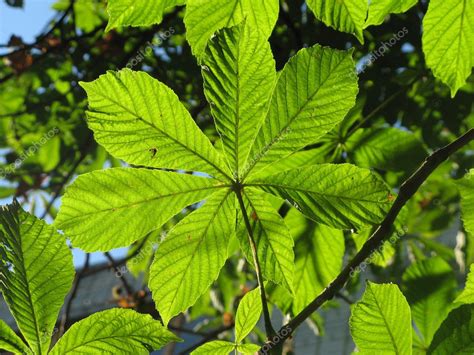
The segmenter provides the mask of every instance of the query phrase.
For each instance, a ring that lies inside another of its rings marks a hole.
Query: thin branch
[[[129,255],[119,260],[115,261],[115,267],[121,266],[122,265],[133,258],[138,255],[148,239],[147,238],[143,238],[140,245],[138,246],[136,250]],[[109,269],[113,267],[113,266],[109,264],[105,264],[105,265],[100,266],[90,270],[84,274],[84,278],[95,274]]]
[[[77,35],[76,15],[76,12],[74,7],[75,3],[75,0],[71,0],[71,5],[70,3],[71,9],[71,18],[73,30],[74,35]]]
[[[265,290],[263,282],[263,277],[261,271],[260,263],[258,257],[256,243],[253,235],[253,231],[251,226],[242,196],[241,187],[237,186],[235,190],[243,216],[244,220],[247,230],[253,258],[255,267],[258,285],[260,288],[260,293],[263,311],[266,334],[269,340],[275,334],[275,330],[273,329],[266,299]]]
[[[59,337],[64,333],[67,322],[70,314],[73,301],[75,298],[82,278],[89,266],[90,254],[86,254],[85,261],[83,268],[76,274],[70,296],[66,304],[65,310],[63,314],[60,322],[59,331]]]
[[[120,279],[128,295],[128,296],[132,296],[134,293],[133,289],[132,288],[126,279],[123,273],[118,273]],[[112,256],[108,252],[104,252],[105,257],[109,260],[111,267],[118,271],[118,265]]]
[[[443,148],[437,150],[427,157],[420,167],[402,184],[397,198],[382,222],[356,255],[333,281],[307,306],[289,322],[280,329],[277,334],[276,341],[269,341],[261,348],[261,352],[265,354],[268,350],[278,346],[294,332],[296,328],[304,322],[309,316],[323,305],[327,301],[333,298],[344,287],[352,272],[378,248],[391,233],[393,224],[400,211],[409,200],[417,191],[435,169],[457,151],[474,140],[474,129],[470,129],[468,132]]]
[[[37,38],[35,42],[28,44],[23,44],[19,46],[14,50],[8,53],[0,54],[0,58],[6,57],[19,52],[26,50],[31,49],[39,45],[41,42],[43,40],[53,33],[55,30],[61,26],[68,15],[73,9],[74,4],[75,0],[72,0],[69,5],[67,9],[63,12],[62,16],[54,23],[50,30],[39,36]]]
[[[34,61],[28,68],[28,70],[37,65],[41,62],[51,53],[57,51],[61,49],[67,48],[71,41],[79,41],[93,36],[105,27],[101,24],[89,32],[85,33],[75,36],[69,37],[63,40],[59,45],[50,47],[44,47],[45,50],[39,55],[34,57]],[[0,84],[1,84],[17,76],[12,72],[0,78]],[[10,55],[18,51],[14,51],[7,54]],[[1,58],[7,55],[0,54],[0,58]],[[24,51],[24,48],[20,49]]]

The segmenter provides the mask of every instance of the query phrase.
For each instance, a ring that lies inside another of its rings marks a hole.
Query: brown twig
[[[118,271],[117,275],[120,279],[128,295],[129,296],[133,296],[134,292],[132,288],[126,279],[123,273],[119,272]],[[114,259],[108,252],[104,252],[105,257],[109,260],[110,266],[112,268],[115,270],[118,270],[118,266],[119,266]]]
[[[115,267],[121,266],[134,257],[138,255],[145,244],[147,242],[148,238],[144,237],[146,238],[143,238],[139,246],[129,255],[119,260],[115,260]],[[109,263],[108,264],[102,265],[89,270],[82,276],[87,277],[103,271],[108,270],[114,266]]]
[[[19,52],[26,50],[31,49],[37,46],[46,38],[50,35],[58,28],[61,26],[68,15],[73,9],[75,0],[72,0],[69,5],[67,9],[63,12],[62,16],[53,25],[50,30],[39,36],[37,38],[35,42],[29,44],[25,44],[18,46],[18,48],[8,53],[0,54],[0,58],[7,57]]]
[[[271,319],[268,308],[263,281],[263,278],[259,261],[258,256],[256,243],[253,234],[253,232],[244,203],[240,186],[236,186],[235,190],[240,207],[248,234],[249,242],[251,248],[258,285],[260,289],[260,293],[266,333],[268,339],[271,339],[275,332],[271,323]]]
[[[84,265],[83,267],[76,275],[70,295],[65,307],[65,310],[61,318],[59,329],[59,338],[64,333],[67,322],[70,314],[73,301],[76,297],[80,282],[84,274],[89,267],[90,255],[86,254]]]
[[[352,271],[355,269],[377,249],[391,233],[393,224],[400,211],[409,200],[417,191],[435,169],[457,151],[474,140],[474,129],[470,129],[468,132],[443,148],[437,150],[427,157],[420,167],[401,185],[398,196],[384,219],[362,248],[333,281],[307,306],[298,314],[278,331],[277,335],[274,340],[267,341],[261,349],[261,353],[267,353],[269,349],[279,346],[283,342],[294,332],[296,328],[300,325],[327,301],[331,299],[344,287],[350,276]]]

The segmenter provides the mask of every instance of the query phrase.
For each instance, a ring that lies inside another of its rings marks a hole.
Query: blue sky
[[[24,0],[24,8],[14,8],[7,5],[4,0],[1,0],[0,5],[0,43],[5,44],[12,34],[20,35],[26,43],[34,40],[36,35],[40,33],[48,22],[52,19],[55,14],[55,12],[51,10],[51,6],[56,0]]]
[[[26,43],[33,42],[38,34],[42,33],[45,28],[50,21],[55,16],[56,12],[51,9],[51,5],[57,0],[24,0],[24,8],[14,8],[7,5],[4,0],[0,0],[0,44],[6,44],[12,34],[21,36]],[[73,251],[75,266],[82,266],[84,262],[84,253],[77,250]],[[91,256],[91,263],[102,262],[106,260],[101,253],[93,253]],[[112,251],[111,254],[117,258],[123,257],[125,253],[124,249]],[[9,201],[2,200],[1,204],[8,203]],[[42,211],[36,211],[38,216]]]

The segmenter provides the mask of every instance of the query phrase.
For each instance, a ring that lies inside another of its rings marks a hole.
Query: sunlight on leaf
[[[363,297],[352,309],[350,321],[350,328],[352,336],[359,350],[363,353],[391,354],[408,355],[412,353],[412,349],[411,318],[409,305],[397,285],[391,284],[377,284],[368,282]]]

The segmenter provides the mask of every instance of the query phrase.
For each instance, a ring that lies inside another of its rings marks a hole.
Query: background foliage
[[[287,167],[300,167],[314,164],[347,163],[370,169],[391,188],[394,195],[382,193],[388,206],[393,200],[401,184],[432,151],[454,140],[474,126],[474,79],[472,75],[474,32],[468,19],[474,17],[473,1],[406,1],[390,8],[366,7],[365,1],[353,1],[343,10],[333,1],[279,1],[279,8],[265,2],[253,8],[250,1],[241,1],[241,13],[218,1],[162,1],[160,6],[145,7],[152,2],[137,1],[136,8],[146,7],[141,13],[131,12],[125,1],[111,1],[107,12],[105,2],[92,0],[58,1],[54,5],[57,14],[33,43],[25,43],[17,34],[0,47],[0,144],[2,149],[0,197],[10,200],[15,197],[23,208],[48,221],[56,220],[60,197],[69,183],[76,181],[64,198],[58,226],[70,230],[71,243],[88,252],[132,245],[119,260],[106,253],[110,268],[140,277],[142,288],[132,291],[122,277],[124,293],[116,297],[118,303],[160,319],[147,286],[153,252],[164,234],[187,215],[199,221],[214,214],[212,207],[223,198],[213,194],[199,210],[195,204],[209,194],[187,196],[187,209],[168,203],[162,221],[172,220],[158,230],[152,230],[157,221],[146,218],[164,202],[148,203],[141,219],[127,220],[126,210],[121,220],[111,223],[98,216],[85,218],[69,227],[67,217],[77,212],[77,201],[86,194],[91,195],[81,207],[84,214],[91,208],[90,199],[101,186],[112,186],[120,177],[100,169],[125,166],[119,158],[131,162],[127,150],[104,148],[124,135],[110,137],[97,131],[104,128],[100,114],[84,116],[88,106],[94,110],[103,103],[91,100],[91,92],[107,92],[94,79],[116,81],[117,75],[105,72],[127,68],[149,74],[121,73],[123,81],[134,74],[150,88],[153,77],[165,84],[156,89],[157,95],[169,95],[170,107],[180,107],[179,115],[190,115],[214,146],[221,147],[233,163],[239,160],[215,129],[226,133],[225,114],[232,111],[231,102],[222,99],[221,80],[205,69],[226,65],[219,52],[224,44],[247,51],[251,44],[260,49],[256,36],[267,37],[277,71],[313,52],[324,57],[317,45],[352,51],[345,61],[348,68],[351,54],[356,64],[358,78],[338,67],[345,83],[337,82],[327,92],[339,94],[347,112],[344,120],[313,144],[293,156],[288,162],[274,164],[266,170],[275,174]],[[354,342],[359,350],[398,353],[447,353],[459,345],[470,351],[474,317],[471,281],[461,295],[470,265],[474,263],[473,197],[473,142],[438,168],[409,202],[397,220],[393,237],[353,274],[344,292],[326,305],[327,309],[362,297],[353,310],[350,322]],[[286,245],[294,244],[294,267],[288,259],[276,275],[271,274],[272,261],[266,266],[267,292],[272,305],[284,314],[297,315],[340,271],[344,262],[354,256],[372,232],[359,206],[352,205],[344,216],[331,211],[331,200],[325,207],[329,214],[313,214],[314,222],[301,216],[315,208],[310,198],[299,204],[280,203],[269,197],[267,192],[279,193],[276,188],[264,187],[265,193],[252,191],[257,207],[269,220],[248,215],[254,230],[285,220],[289,233],[280,228],[263,242],[265,247],[292,234]],[[221,340],[208,343],[201,352],[256,351],[254,344],[264,344],[265,334],[254,327],[258,319],[255,291],[247,292],[256,285],[250,249],[238,251],[242,230],[229,242],[230,258],[216,253],[216,263],[224,266],[216,281],[209,275],[210,292],[205,292],[181,320],[171,324],[181,336],[193,324],[193,333],[202,335],[203,343],[219,336]],[[164,194],[198,183],[184,174],[179,182],[169,172],[134,170],[135,177],[147,183],[132,189],[117,188],[116,195],[129,202],[138,195]],[[330,168],[308,169],[265,182],[265,176],[255,178],[256,183],[293,183],[311,190],[312,179],[327,183],[322,191],[331,192]],[[244,94],[242,119],[251,122],[259,112],[258,105],[272,91],[271,83],[250,87]],[[13,245],[25,251],[22,232],[8,233],[14,222],[6,215],[2,220],[2,245],[8,245],[2,255],[3,276],[15,261],[7,258]],[[68,287],[79,287],[80,271],[73,282],[71,271],[56,300],[40,298],[39,302],[54,304],[55,311],[45,316],[46,334],[50,334]],[[164,336],[159,340],[151,336],[142,351],[161,346],[175,338],[158,323],[134,314],[142,329]],[[153,295],[157,307],[173,308],[173,312],[161,315],[165,322],[184,309],[175,305],[166,288],[159,288]],[[53,350],[62,353],[74,345],[76,336],[98,313],[73,326]],[[263,81],[271,75],[272,57],[249,55],[246,59]],[[17,323],[26,340],[46,352],[50,341],[38,341],[38,327]],[[219,29],[239,24],[246,18],[239,35],[229,29],[222,30],[213,45],[206,48],[208,38]],[[66,263],[70,257],[66,246],[58,242],[57,251],[49,257]],[[1,321],[2,336],[16,349],[23,346]],[[54,340],[69,327],[66,305]],[[7,301],[12,288],[24,285],[8,278],[2,292]],[[146,159],[132,162],[136,166],[150,166],[158,149],[149,151]],[[316,314],[310,318],[319,336],[325,332],[321,319]],[[354,166],[339,165],[341,178],[360,171]],[[455,248],[440,241],[448,232],[457,234]],[[118,310],[105,314],[120,327],[123,314]],[[125,234],[127,239],[99,239],[104,234]],[[218,224],[213,234],[217,241],[227,226]],[[279,101],[269,108],[282,117],[284,112]],[[358,80],[358,93],[354,108],[349,100]],[[22,212],[14,212],[34,224],[41,223]],[[159,281],[168,276],[171,288],[174,274],[161,272]],[[309,66],[304,70],[317,77],[319,68]],[[18,305],[19,319],[30,319],[20,310],[30,306]],[[183,291],[189,299],[196,300],[200,294]],[[185,344],[181,351],[188,352],[198,344]],[[187,234],[184,226],[169,237]],[[171,162],[179,152],[170,149],[168,158]],[[163,270],[167,265],[156,263],[151,270]],[[188,133],[177,130],[178,139],[186,139]],[[204,179],[197,188],[209,188],[209,182]],[[223,13],[231,15],[225,24],[219,17]],[[21,6],[22,1],[5,1],[11,6]],[[122,183],[132,185],[129,175],[124,175]],[[193,170],[191,162],[186,166],[165,166]],[[39,242],[49,228],[37,233]],[[215,219],[228,220],[225,211]],[[77,238],[86,230],[89,240]],[[287,71],[288,82],[297,75]],[[188,243],[179,251],[195,248]],[[79,176],[88,172],[95,180]],[[92,267],[87,256],[84,269]],[[291,149],[281,143],[280,152]],[[344,230],[334,229],[318,223],[325,223]],[[356,195],[356,185],[347,190]],[[309,50],[294,56],[302,47]],[[373,283],[362,282],[369,275]],[[413,340],[410,323],[415,325]],[[16,204],[9,211],[20,211]],[[265,249],[258,254],[265,260]],[[167,251],[158,247],[158,255]],[[255,17],[247,16],[251,8]]]

